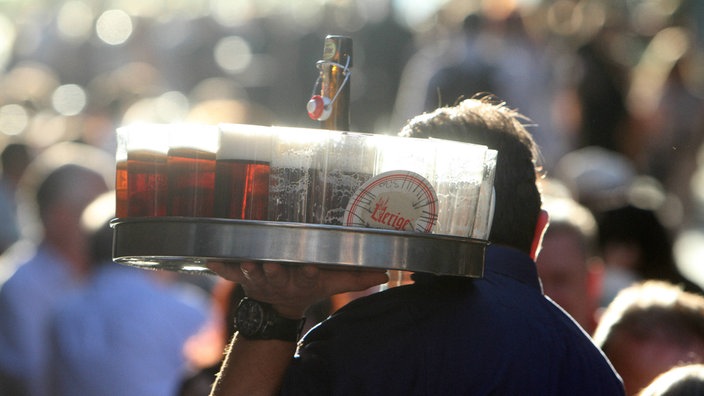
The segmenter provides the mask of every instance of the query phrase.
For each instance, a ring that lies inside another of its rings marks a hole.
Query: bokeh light
[[[72,0],[63,4],[58,12],[56,20],[58,32],[62,37],[69,41],[82,42],[89,38],[92,33],[94,17],[93,11],[90,5],[83,1],[79,0]]]
[[[52,105],[55,111],[60,114],[66,116],[76,115],[82,112],[86,105],[87,99],[84,89],[78,85],[74,84],[67,84],[58,87],[52,95]]]
[[[231,0],[214,0],[210,2],[210,10],[215,21],[224,26],[232,27],[242,25],[251,19],[255,11],[254,5],[251,0],[229,1]]]
[[[100,15],[96,22],[96,33],[102,41],[109,45],[119,45],[125,43],[133,33],[133,26],[131,18],[125,11],[119,10],[107,10]]]
[[[21,106],[17,104],[8,104],[0,107],[0,133],[11,136],[20,134],[26,129],[29,122],[29,116],[26,110]]]
[[[187,97],[182,93],[178,91],[169,91],[156,98],[154,103],[156,112],[162,120],[165,120],[170,122],[181,121],[187,113],[189,108],[189,102]]]
[[[215,46],[214,53],[215,60],[220,67],[227,72],[235,74],[244,71],[250,64],[252,57],[252,55],[250,47],[246,40],[239,36],[231,36],[222,38]]]
[[[0,69],[3,69],[10,61],[12,55],[12,51],[16,36],[16,31],[12,22],[4,14],[0,13]]]

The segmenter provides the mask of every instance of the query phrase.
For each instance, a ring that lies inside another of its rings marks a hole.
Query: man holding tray
[[[623,385],[606,358],[572,319],[543,295],[534,261],[547,220],[536,184],[537,147],[521,123],[519,114],[486,98],[466,100],[453,107],[447,107],[414,118],[401,132],[402,136],[441,138],[485,145],[498,151],[495,181],[495,212],[486,253],[484,278],[479,279],[414,273],[414,283],[382,291],[350,302],[298,341],[302,315],[312,303],[341,292],[362,290],[387,281],[386,273],[373,270],[331,270],[309,265],[293,265],[244,263],[238,266],[211,264],[211,270],[242,285],[247,297],[239,306],[236,323],[239,331],[229,349],[219,377],[213,389],[212,395],[327,394],[350,395],[451,395],[458,394],[623,395]]]

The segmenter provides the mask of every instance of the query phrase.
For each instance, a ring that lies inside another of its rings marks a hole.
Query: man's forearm
[[[268,395],[275,395],[279,392],[283,378],[287,369],[290,364],[296,349],[296,343],[278,340],[249,340],[236,336],[227,351],[222,367],[215,384],[211,392],[211,396]]]
[[[278,314],[286,318],[295,319],[301,318],[308,307],[316,302],[342,292],[359,291],[389,281],[386,272],[382,270],[355,270],[323,269],[313,265],[283,265],[279,263],[256,263],[246,262],[236,266],[218,262],[209,263],[209,268],[223,277],[232,281],[240,283],[248,297],[271,305]],[[261,395],[272,395],[278,393],[284,376],[293,359],[297,343],[280,340],[251,340],[236,336],[226,354],[224,363],[210,396]]]

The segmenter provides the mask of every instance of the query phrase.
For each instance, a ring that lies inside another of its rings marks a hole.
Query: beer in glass
[[[118,129],[117,136],[116,163],[115,192],[116,201],[115,210],[116,210],[115,214],[117,218],[123,218],[128,216],[128,185],[127,162],[127,140],[126,133],[121,133]]]
[[[430,138],[427,145],[435,151],[435,187],[438,198],[438,221],[433,233],[465,237],[469,237],[474,226],[475,216],[481,186],[485,172],[484,161],[487,150],[486,146],[440,139]]]
[[[167,157],[168,189],[168,215],[173,216],[200,217],[213,217],[214,211],[215,162],[219,139],[219,132],[216,126],[184,124],[172,126],[170,145]]]
[[[273,221],[306,223],[308,218],[309,198],[312,189],[319,188],[310,181],[315,180],[315,172],[320,172],[322,165],[318,163],[321,158],[321,152],[328,137],[328,131],[311,129],[277,127],[274,137],[274,147],[272,155],[269,194],[269,219]]]
[[[221,124],[220,129],[220,145],[216,158],[215,189],[215,216],[223,218],[257,220],[268,220],[269,182],[271,157],[272,149],[272,128],[253,125],[231,124]]]
[[[116,217],[166,216],[167,212],[167,185],[166,160],[168,148],[168,129],[166,125],[152,124],[136,124],[119,128],[117,131],[119,144],[117,158],[116,191],[117,198],[116,207]]]
[[[325,156],[324,168],[315,170],[311,182],[313,186],[309,191],[309,206],[307,222],[317,224],[344,225],[345,211],[350,199],[360,187],[365,182],[373,176],[375,170],[377,153],[374,135],[367,134],[331,131],[324,150],[320,153]]]

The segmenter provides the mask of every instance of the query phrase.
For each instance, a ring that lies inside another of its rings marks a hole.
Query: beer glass
[[[434,184],[435,170],[435,151],[432,144],[429,139],[391,136],[379,136],[380,144],[383,148],[379,154],[378,160],[377,173],[382,173],[390,171],[402,170],[414,172],[426,179],[429,183]]]
[[[467,237],[471,235],[474,225],[480,193],[485,174],[485,157],[487,150],[486,146],[446,140],[430,138],[430,142],[435,150],[435,187],[438,198],[438,218],[434,233]]]
[[[200,217],[212,217],[214,213],[215,167],[216,154],[219,143],[219,131],[217,126],[193,124],[175,124],[170,126],[169,148],[167,158],[168,188],[168,215],[173,216]]]
[[[125,131],[121,132],[118,130],[116,134],[117,138],[116,157],[115,198],[116,196],[115,209],[115,214],[117,218],[124,218],[128,216],[128,183],[127,160],[127,141],[128,141]]]
[[[498,153],[496,150],[487,150],[485,154],[482,184],[481,184],[473,228],[470,236],[473,238],[487,240],[490,232],[493,219],[494,207],[494,187],[495,171]]]
[[[116,173],[116,217],[166,216],[167,212],[167,159],[169,128],[165,125],[155,124],[136,124],[117,128],[118,143]]]
[[[216,157],[215,188],[215,204],[214,213],[216,217],[236,219],[268,220],[268,207],[269,185],[273,133],[271,127],[236,124],[220,124],[220,145]]]
[[[316,195],[315,190],[322,187],[315,181],[320,179],[317,174],[324,171],[325,166],[323,152],[326,142],[329,137],[329,131],[312,129],[276,127],[273,139],[273,149],[271,161],[269,195],[269,219],[273,221],[306,223],[310,215],[309,210],[309,195]]]
[[[346,211],[344,224],[350,226],[389,229],[404,231],[430,232],[435,224],[437,212],[437,198],[429,180],[433,178],[433,157],[428,155],[428,139],[405,138],[380,135],[375,135],[371,140],[378,149],[374,177],[366,181],[353,196]]]
[[[322,169],[316,171],[313,181],[315,187],[310,189],[308,218],[306,222],[319,224],[344,225],[345,212],[350,199],[365,182],[372,177],[375,171],[377,155],[377,149],[375,136],[370,134],[331,131],[320,153],[325,159]]]

